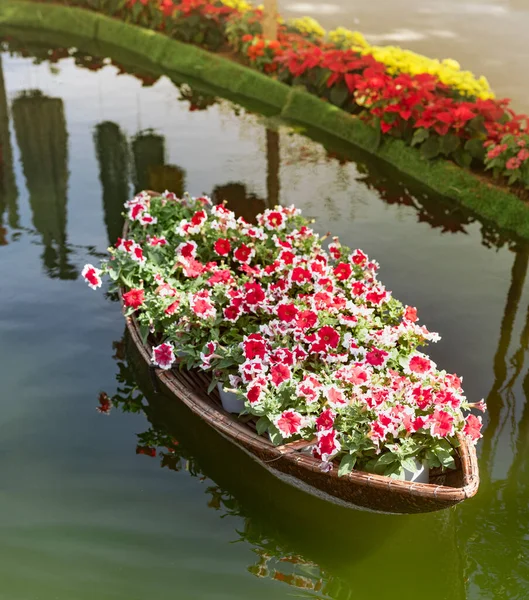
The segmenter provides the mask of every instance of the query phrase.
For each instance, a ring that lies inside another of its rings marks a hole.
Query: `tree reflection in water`
[[[515,324],[524,288],[529,260],[529,243],[517,244],[511,274],[511,283],[508,292],[501,324],[498,344],[493,362],[494,381],[487,398],[488,416],[479,458],[481,481],[481,491],[468,506],[462,506],[458,514],[458,530],[466,545],[466,563],[465,570],[470,589],[480,589],[481,598],[492,598],[500,600],[526,599],[529,585],[529,381],[529,369],[523,374],[529,341],[529,306],[525,312],[525,320],[516,349],[509,358]],[[509,576],[504,572],[507,564],[510,568]],[[504,456],[506,447],[512,455]]]
[[[12,110],[14,125],[33,217],[33,225],[40,234],[44,248],[42,258],[46,271],[51,278],[74,279],[78,276],[76,270],[69,262],[69,253],[66,233],[68,174],[68,139],[62,99],[49,97],[38,90],[31,90],[20,93],[13,101]]]
[[[7,223],[11,229],[17,229],[19,225],[18,209],[17,205],[18,193],[16,185],[13,164],[13,155],[12,151],[9,127],[9,113],[3,71],[2,57],[0,55],[0,245],[7,245],[7,231],[4,227],[4,213],[7,212]]]
[[[99,170],[99,176],[102,187],[104,217],[109,244],[113,245],[122,233],[124,222],[122,214],[124,203],[130,198],[130,186],[129,182],[130,170],[130,153],[127,138],[116,123],[106,121],[96,125],[94,133],[94,140]]]

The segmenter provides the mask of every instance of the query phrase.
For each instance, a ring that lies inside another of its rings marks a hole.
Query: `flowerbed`
[[[264,40],[262,34],[262,10],[240,0],[70,0],[71,4],[87,7],[136,24],[163,32],[170,37],[199,45],[214,51],[231,49],[253,67],[290,85],[302,85],[310,92],[367,121],[384,135],[391,135],[419,148],[425,158],[447,157],[462,167],[483,170],[490,169],[499,180],[517,188],[529,188],[529,158],[522,147],[514,161],[494,161],[490,156],[491,147],[503,147],[513,137],[516,143],[527,131],[527,116],[515,113],[510,107],[507,99],[495,99],[485,79],[461,70],[454,60],[436,61],[399,48],[370,46],[361,34],[340,28],[326,35],[317,22],[308,18],[280,21],[277,41]]]
[[[153,364],[162,369],[172,369],[179,361],[189,369],[198,368],[212,373],[212,390],[218,381],[245,401],[245,411],[257,417],[257,433],[268,434],[275,445],[299,439],[314,440],[314,455],[321,459],[323,469],[338,468],[341,476],[353,468],[398,477],[416,469],[415,459],[432,467],[452,468],[460,431],[474,443],[480,438],[481,418],[465,412],[472,407],[484,410],[484,403],[470,404],[464,397],[459,377],[442,371],[417,348],[440,337],[417,324],[417,309],[400,304],[377,279],[378,264],[359,250],[351,251],[334,238],[327,248],[295,207],[277,207],[258,216],[257,225],[250,225],[220,204],[213,207],[208,197],[180,199],[170,192],[153,197],[143,192],[126,204],[130,226],[128,238],[119,240],[100,269],[87,264],[82,273],[92,289],[101,288],[104,273],[122,290],[127,315],[136,315],[145,339],[151,335]]]

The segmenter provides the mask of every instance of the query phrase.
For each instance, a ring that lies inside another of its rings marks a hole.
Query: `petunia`
[[[181,256],[188,259],[195,258],[197,251],[197,243],[194,241],[189,241],[179,244],[175,251],[177,255]]]
[[[229,240],[227,239],[223,239],[221,238],[216,241],[213,246],[214,250],[218,255],[223,256],[227,256],[229,253],[231,249],[231,244]]]
[[[283,383],[291,379],[292,375],[290,368],[288,366],[281,364],[276,364],[271,367],[270,372],[270,377],[272,382],[274,386],[279,387]]]
[[[140,288],[132,289],[130,291],[123,294],[123,298],[125,306],[126,306],[136,309],[140,307],[143,303],[145,298],[144,297],[144,290]]]
[[[211,361],[215,352],[217,347],[217,343],[213,341],[209,341],[206,345],[202,352],[200,352],[200,358],[202,362],[201,368],[208,370],[211,366]]]
[[[482,419],[479,415],[479,418],[472,414],[470,414],[466,417],[465,424],[463,429],[463,433],[469,437],[474,443],[482,437],[481,431],[482,423]]]
[[[318,320],[318,316],[317,313],[311,310],[298,311],[295,319],[296,323],[296,326],[305,331],[315,326]]]
[[[164,313],[169,316],[171,316],[175,314],[178,309],[180,305],[180,300],[174,300],[166,309],[165,307]]]
[[[157,224],[157,218],[146,212],[144,212],[139,216],[139,223],[145,226]]]
[[[351,257],[352,262],[356,265],[362,267],[366,264],[367,260],[367,256],[360,250],[358,249],[353,252],[353,253]]]
[[[273,421],[276,426],[279,430],[284,439],[299,434],[304,425],[304,418],[298,411],[288,409],[284,411],[277,417]]]
[[[334,429],[330,431],[323,431],[318,433],[317,449],[322,461],[327,462],[336,454],[341,450],[341,445],[337,438],[337,433]]]
[[[190,294],[189,304],[195,315],[202,319],[216,318],[216,310],[214,305],[211,301],[211,298],[209,290],[203,290],[194,294]]]
[[[280,320],[289,323],[295,320],[299,312],[296,306],[292,303],[282,303],[277,306],[277,315]]]
[[[265,293],[261,285],[257,283],[245,283],[245,300],[247,304],[253,306],[261,304],[265,299]]]
[[[347,399],[343,390],[336,386],[332,385],[327,388],[326,393],[327,399],[329,404],[334,407],[342,407],[347,405],[348,403]]]
[[[332,430],[333,428],[336,415],[331,409],[326,409],[317,417],[315,422],[316,424],[316,428],[318,432],[323,432]]]
[[[280,211],[276,210],[268,210],[263,214],[264,220],[264,225],[267,229],[272,230],[277,230],[284,229],[285,225],[285,216]]]
[[[440,409],[436,409],[431,417],[430,415],[431,431],[432,435],[438,437],[445,437],[453,434],[453,430],[454,418],[451,414],[446,411]]]
[[[174,348],[171,343],[166,342],[152,348],[152,363],[162,369],[165,370],[171,369],[172,366],[176,359],[174,352]]]
[[[251,260],[255,254],[255,249],[245,244],[242,244],[234,251],[233,256],[235,260],[241,263],[249,264]]]
[[[349,279],[352,274],[353,270],[349,263],[341,262],[334,268],[333,272],[335,276],[338,280],[343,281]]]
[[[102,280],[100,276],[101,270],[97,269],[97,268],[90,264],[86,264],[82,271],[82,275],[88,284],[91,289],[95,290],[102,286]]]

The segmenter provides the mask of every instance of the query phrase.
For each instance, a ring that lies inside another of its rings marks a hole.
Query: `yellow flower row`
[[[452,59],[437,60],[394,46],[371,46],[361,33],[342,28],[329,32],[329,40],[342,47],[350,47],[364,54],[370,54],[378,61],[386,65],[390,73],[406,73],[412,75],[427,73],[435,76],[443,83],[459,91],[464,95],[477,97],[481,99],[491,99],[495,97],[486,78],[482,76],[477,78],[469,71],[462,71],[458,62]]]
[[[250,10],[254,8],[253,5],[245,0],[221,0],[222,4],[230,8],[237,10],[242,13],[248,12]]]
[[[288,24],[302,34],[312,37],[321,38],[325,37],[326,33],[325,29],[314,19],[310,17],[305,16],[300,18],[289,19]]]

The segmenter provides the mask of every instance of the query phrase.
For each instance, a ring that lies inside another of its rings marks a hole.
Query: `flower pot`
[[[404,469],[405,473],[404,480],[417,483],[429,483],[429,467],[425,464],[415,459],[414,460],[416,468],[414,472]]]
[[[225,391],[222,384],[218,383],[217,386],[220,396],[221,402],[223,407],[227,412],[239,414],[243,411],[244,407],[244,401],[240,399],[237,395],[232,392]]]

